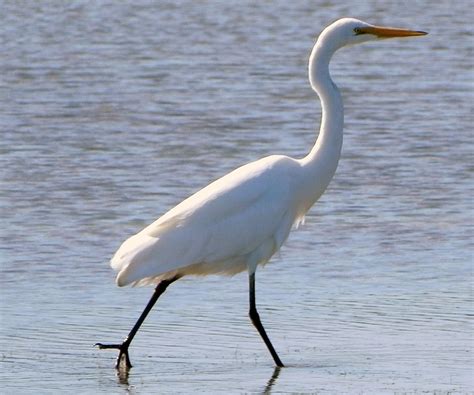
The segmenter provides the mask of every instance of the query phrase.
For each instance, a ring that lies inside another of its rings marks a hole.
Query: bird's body
[[[301,166],[299,162],[284,156],[270,156],[243,166],[210,184],[179,204],[136,235],[125,241],[112,259],[112,266],[119,271],[117,279],[118,285],[152,283],[178,275],[235,274],[268,260],[280,247],[286,239],[293,224],[304,215],[301,197],[296,193],[300,188],[299,171]]]
[[[245,165],[208,185],[175,207],[137,234],[125,241],[112,259],[112,267],[119,272],[117,282],[120,286],[132,283],[140,285],[157,282],[180,275],[235,274],[245,270],[254,271],[258,264],[266,263],[281,246],[287,238],[292,227],[297,227],[302,221],[312,202],[305,199],[306,181],[304,175],[305,165],[304,160],[297,160],[284,156],[273,155]],[[312,199],[317,200],[331,179],[327,176],[325,182],[318,182],[318,190],[313,192]]]
[[[234,274],[245,270],[249,271],[250,307],[250,316],[278,366],[283,366],[261,324],[255,305],[255,272],[258,265],[266,263],[286,240],[292,227],[301,223],[306,213],[327,188],[336,170],[341,153],[344,120],[342,98],[329,73],[329,62],[334,52],[343,46],[381,38],[412,36],[422,35],[427,33],[402,29],[380,28],[352,18],[343,18],[328,26],[320,35],[311,54],[309,64],[309,77],[311,85],[321,99],[322,109],[322,119],[320,131],[315,144],[308,154],[300,160],[280,155],[273,155],[242,166],[210,184],[179,204],[140,232],[126,240],[115,254],[111,262],[112,267],[118,272],[117,281],[118,286],[157,283],[155,293],[129,335],[122,344],[105,345],[98,343],[99,348],[120,348],[117,367],[125,357],[127,368],[131,366],[128,356],[128,347],[136,332],[158,298],[170,283],[186,275]]]

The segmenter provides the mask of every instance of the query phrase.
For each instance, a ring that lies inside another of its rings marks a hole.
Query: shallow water
[[[472,192],[473,13],[467,0],[444,5],[431,2],[313,2],[197,2],[189,1],[149,2],[75,1],[3,2],[1,17],[1,169],[2,184],[1,277],[1,382],[4,393],[319,393],[464,393],[473,391]],[[316,34],[331,21],[346,14],[377,23],[427,30],[431,34],[418,39],[380,42],[346,49],[335,56],[331,73],[344,94],[346,113],[345,144],[338,172],[326,194],[309,213],[303,230],[293,233],[279,255],[257,273],[257,301],[262,320],[287,369],[275,370],[270,356],[247,318],[247,276],[184,279],[168,288],[131,347],[132,369],[128,377],[117,377],[113,366],[116,353],[93,349],[94,342],[116,342],[126,334],[151,294],[151,288],[116,289],[108,260],[124,238],[137,231],[197,189],[243,163],[276,152],[301,158],[313,143],[320,114],[319,104],[306,79],[307,58]]]

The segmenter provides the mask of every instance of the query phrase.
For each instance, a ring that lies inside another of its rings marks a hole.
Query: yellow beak
[[[360,34],[371,34],[381,38],[407,37],[412,36],[419,36],[426,35],[428,32],[420,31],[416,31],[412,30],[395,28],[376,26],[372,26],[368,27],[364,27],[360,28],[359,29]]]

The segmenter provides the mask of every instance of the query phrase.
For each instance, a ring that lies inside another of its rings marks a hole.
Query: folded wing
[[[237,169],[199,191],[169,211],[153,223],[124,242],[112,259],[111,266],[118,271],[117,282],[120,286],[132,283],[139,284],[153,282],[168,273],[195,274],[228,273],[233,274],[246,269],[247,265],[260,263],[269,259],[285,240],[297,215],[294,202],[290,201],[293,171],[298,164],[291,159],[283,156],[271,156],[249,164]]]

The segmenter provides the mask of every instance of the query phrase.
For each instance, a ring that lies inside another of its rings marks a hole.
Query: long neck
[[[336,167],[341,152],[343,137],[343,127],[344,119],[342,98],[338,89],[331,79],[329,71],[329,62],[334,51],[333,49],[320,43],[319,39],[312,51],[309,62],[309,77],[312,88],[318,95],[321,101],[322,111],[322,116],[319,134],[315,144],[310,152],[305,159],[309,162],[316,160],[321,154],[325,157],[333,158]]]
[[[323,40],[320,38],[313,48],[310,58],[309,65],[309,77],[311,85],[318,95],[321,101],[322,109],[322,116],[321,125],[318,137],[315,144],[307,156],[301,160],[302,165],[313,176],[318,178],[317,182],[318,186],[312,193],[315,200],[320,196],[329,183],[336,170],[341,152],[343,137],[343,127],[344,119],[342,98],[338,89],[331,79],[329,72],[329,62],[336,49],[324,44]]]

